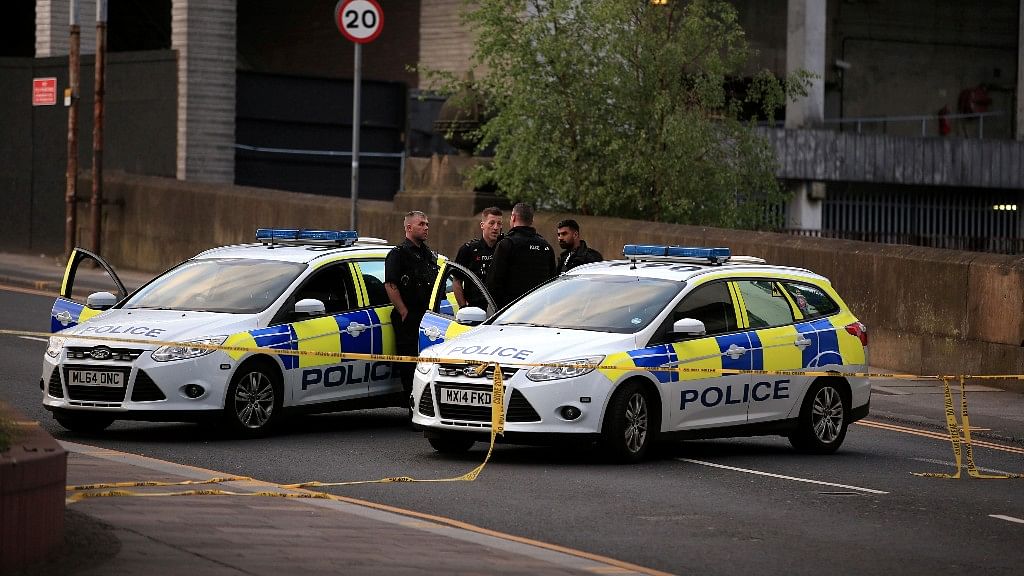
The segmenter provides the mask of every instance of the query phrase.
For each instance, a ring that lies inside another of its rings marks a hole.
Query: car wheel
[[[626,382],[615,392],[609,403],[605,416],[601,434],[601,444],[607,455],[612,461],[624,463],[638,462],[644,458],[656,434],[655,426],[656,420],[652,411],[653,407],[649,392],[636,382]]]
[[[475,439],[457,436],[441,436],[437,437],[428,438],[428,441],[435,451],[446,454],[463,453],[469,450],[475,443]]]
[[[96,433],[104,430],[113,423],[114,418],[103,414],[87,413],[55,412],[54,417],[61,426],[71,431],[82,433]]]
[[[849,410],[848,401],[836,383],[827,381],[816,381],[810,388],[802,405],[797,428],[789,437],[790,442],[797,451],[812,454],[830,454],[835,452],[843,442],[847,431]]]
[[[243,365],[235,374],[229,386],[225,400],[224,419],[230,432],[245,437],[256,437],[266,434],[279,419],[282,403],[280,378],[278,372],[267,362],[252,362]]]

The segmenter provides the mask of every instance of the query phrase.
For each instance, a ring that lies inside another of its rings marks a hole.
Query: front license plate
[[[462,389],[445,388],[441,388],[441,403],[448,404],[476,406],[487,406],[491,405],[492,397],[491,391],[466,390]]]
[[[68,374],[68,385],[89,386],[114,387],[118,388],[124,387],[124,373],[120,372],[87,370],[79,370],[69,369]]]

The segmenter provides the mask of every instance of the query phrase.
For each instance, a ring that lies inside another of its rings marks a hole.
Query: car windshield
[[[529,294],[492,320],[493,325],[523,325],[620,333],[635,333],[648,326],[682,288],[684,283],[670,280],[619,276],[582,274],[563,276]]]
[[[154,309],[235,313],[258,313],[269,307],[308,265],[301,263],[247,259],[199,259],[188,261],[170,270],[135,293],[122,306],[126,309]]]

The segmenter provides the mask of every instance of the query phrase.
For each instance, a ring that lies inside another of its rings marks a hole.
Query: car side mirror
[[[458,324],[474,326],[480,324],[486,320],[487,316],[486,312],[481,308],[469,306],[471,307],[460,308],[456,315],[456,321]]]
[[[110,292],[100,291],[89,295],[87,299],[87,306],[92,309],[97,310],[106,310],[117,304],[117,297]]]
[[[307,315],[311,316],[322,315],[326,313],[325,305],[322,301],[317,299],[308,298],[297,301],[295,305],[294,312],[298,315]]]
[[[691,318],[683,318],[674,322],[672,328],[672,333],[675,334],[688,337],[693,337],[704,336],[706,333],[706,329],[704,323],[699,320]]]

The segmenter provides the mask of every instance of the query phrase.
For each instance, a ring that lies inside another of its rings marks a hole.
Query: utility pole
[[[80,41],[81,33],[79,21],[80,4],[79,0],[70,0],[70,42],[69,65],[69,100],[67,145],[66,191],[65,198],[66,209],[65,218],[65,256],[69,258],[76,244],[77,228],[77,198],[78,148],[78,114],[80,59]]]
[[[95,86],[93,144],[92,194],[90,202],[91,206],[92,250],[97,254],[101,254],[102,187],[104,102],[106,41],[107,0],[97,0],[96,25]]]

